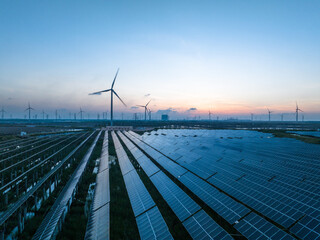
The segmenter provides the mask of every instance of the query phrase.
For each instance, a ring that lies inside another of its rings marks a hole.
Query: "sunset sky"
[[[23,117],[29,100],[39,115],[42,109],[52,114],[56,108],[65,114],[78,111],[80,107],[93,116],[98,112],[110,110],[110,94],[89,97],[88,93],[110,88],[116,69],[121,68],[114,89],[127,104],[127,108],[123,107],[119,101],[115,99],[115,110],[118,115],[123,112],[129,117],[135,112],[143,112],[143,109],[134,109],[135,104],[144,104],[151,99],[150,107],[155,114],[168,113],[177,118],[201,116],[206,119],[210,109],[215,116],[248,118],[251,112],[262,119],[266,119],[267,107],[274,111],[274,119],[279,119],[280,114],[285,113],[289,121],[294,119],[295,102],[297,101],[307,120],[320,120],[320,1],[287,0],[283,1],[188,1],[80,1],[63,0],[23,1],[1,0],[0,5],[0,106],[13,116]]]

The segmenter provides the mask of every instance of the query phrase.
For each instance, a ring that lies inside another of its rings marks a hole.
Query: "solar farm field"
[[[101,135],[101,131],[96,131],[74,131],[55,134],[30,136],[22,139],[14,138],[0,142],[0,239],[29,239],[32,237],[38,240],[38,232],[40,232],[40,239],[50,239],[55,236],[61,224],[71,205],[73,198],[76,194],[80,180],[87,166],[88,161]]]
[[[141,135],[131,131],[87,131],[32,137],[27,139],[11,140],[0,144],[1,184],[1,212],[0,216],[2,231],[1,239],[103,239],[298,239],[320,239],[320,200],[319,196],[320,176],[320,145],[307,143],[293,138],[279,138],[269,133],[246,130],[161,129],[150,132],[145,132]]]
[[[160,165],[189,189],[218,214],[226,220],[245,237],[249,239],[267,238],[276,239],[289,239],[293,238],[302,239],[319,239],[320,229],[319,190],[319,179],[320,149],[319,145],[306,143],[288,138],[276,138],[269,134],[252,131],[228,130],[158,130],[141,136],[131,132],[126,135],[139,146]]]

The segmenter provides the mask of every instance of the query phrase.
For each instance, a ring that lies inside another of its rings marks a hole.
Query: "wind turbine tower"
[[[43,109],[42,113],[43,117],[43,121],[45,118],[45,114],[46,114]]]
[[[123,104],[125,107],[126,105],[115,91],[113,88],[119,71],[119,67],[118,69],[115,76],[110,89],[102,90],[103,91],[95,92],[88,95],[101,95],[101,93],[105,92],[109,92],[110,90],[111,94],[111,118],[110,125],[113,126],[113,95],[114,93]]]
[[[84,112],[80,106],[80,113],[79,111],[80,117],[80,119],[83,120],[83,115],[82,115]]]
[[[6,113],[6,112],[2,106],[1,113],[2,121],[4,118],[4,113]]]
[[[269,121],[271,121],[271,113],[273,113],[273,111],[270,111],[267,107],[268,113]]]
[[[145,110],[145,122],[147,120],[147,116],[148,108],[147,107],[151,100],[145,105],[136,105],[139,107],[143,107]]]
[[[299,111],[302,112],[303,112],[298,106],[297,101],[296,104],[296,112],[295,110],[296,114],[296,121],[300,120],[298,119]]]
[[[30,106],[30,103],[28,103],[28,108],[24,111],[28,111],[29,117],[29,121],[31,118],[31,110],[36,110],[34,109]]]

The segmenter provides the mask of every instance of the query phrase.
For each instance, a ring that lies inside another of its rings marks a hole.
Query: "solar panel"
[[[109,177],[109,169],[106,169],[106,170],[97,174],[96,180],[96,184],[94,197],[92,209],[94,211],[98,209],[106,204],[110,202],[110,196]]]
[[[318,218],[313,218],[309,216],[304,216],[299,222],[290,229],[290,231],[294,233],[299,237],[303,239],[314,239],[319,238],[320,234],[320,219],[319,221],[320,216],[316,217]]]
[[[104,170],[109,168],[109,164],[108,161],[109,157],[108,144],[108,131],[105,131],[105,133],[103,143],[101,157],[100,156],[99,172],[105,171]]]
[[[116,147],[116,152],[121,170],[122,174],[124,175],[133,170],[134,170],[134,168],[128,157],[123,148],[118,138],[115,134],[116,133],[112,132],[112,135],[115,147]]]
[[[293,226],[290,231],[304,235],[309,234],[313,236],[320,233],[316,230],[307,226],[307,219],[311,218],[310,222],[317,226],[317,218],[320,214],[319,191],[319,169],[320,151],[319,146],[305,143],[292,139],[275,138],[271,135],[252,131],[226,130],[166,130],[162,129],[150,135],[144,133],[143,140],[166,155],[174,159],[185,168],[210,182],[274,221],[285,227]],[[193,192],[199,191],[196,195],[200,196],[199,190],[186,180],[184,184],[193,187]],[[229,221],[234,221],[235,217],[228,219],[227,213],[219,212]],[[186,179],[186,173],[179,180]],[[164,162],[162,166],[169,165]],[[208,201],[203,200],[209,205]]]
[[[132,165],[121,144],[118,138],[114,132],[112,132],[113,141],[117,146],[116,151],[119,162],[123,162],[120,166],[126,187],[134,214],[135,215],[141,239],[160,239],[172,239],[164,220],[149,193],[140,178],[138,174],[134,168],[130,171],[122,171],[127,170],[127,166],[131,164]],[[117,154],[121,152],[124,154]]]
[[[195,194],[210,207],[216,212],[230,223],[232,224],[250,211],[250,210],[241,204],[237,202],[223,193],[222,193],[209,184],[204,181],[193,174],[189,172],[180,177],[179,180],[180,181]]]
[[[100,136],[101,132],[99,132],[94,141],[87,152],[63,189],[56,200],[48,213],[44,218],[33,237],[33,239],[51,239],[55,237],[59,228],[58,224],[61,219],[65,217],[69,207],[71,205],[75,190],[83,173],[98,139]]]
[[[180,220],[182,222],[193,214],[200,209],[200,206],[193,201],[190,197],[169,178],[162,172],[158,172],[150,178],[153,183],[162,196]]]
[[[100,159],[99,172],[96,177],[96,183],[94,196],[90,214],[87,225],[85,240],[96,240],[109,239],[110,237],[110,192],[109,179],[108,156],[108,131],[105,131],[101,155]]]
[[[137,217],[136,219],[141,239],[162,239],[164,240],[169,239],[173,239],[165,222],[162,216],[157,207],[155,207]]]
[[[219,239],[224,240],[229,239],[233,239],[228,233],[215,222],[202,210],[201,210],[186,220],[183,224],[193,239]]]
[[[86,240],[105,240],[110,239],[110,228],[109,224],[110,220],[109,218],[110,214],[110,204],[108,203],[96,210],[91,213],[88,222],[85,237]]]
[[[139,176],[136,171],[131,171],[124,176],[124,178],[127,190],[133,210],[135,216],[139,215],[140,214],[154,206],[155,206],[155,204],[147,190],[142,182],[139,177]]]
[[[146,156],[131,142],[120,132],[119,131],[119,135],[126,145],[130,150],[130,151],[133,155],[140,165],[144,170],[148,176],[150,176],[155,173],[159,171],[160,169]]]
[[[177,177],[187,172],[187,170],[175,163],[155,150],[148,146],[142,142],[136,139],[131,135],[130,134],[126,134],[129,138],[135,142],[139,147],[144,147],[145,151],[163,167],[174,176]]]
[[[276,227],[269,222],[254,213],[251,213],[243,219],[238,223],[234,227],[247,238],[250,240],[262,239],[263,237],[269,239],[279,239],[283,240],[296,239],[291,236],[285,232]]]

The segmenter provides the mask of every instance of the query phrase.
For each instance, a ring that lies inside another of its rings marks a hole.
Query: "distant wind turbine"
[[[43,117],[43,121],[45,118],[45,114],[46,114],[43,109],[42,113]]]
[[[269,121],[271,121],[271,113],[273,113],[273,111],[271,111],[267,108],[268,111]]]
[[[113,126],[113,95],[114,93],[123,104],[125,107],[126,105],[119,96],[114,90],[113,88],[119,71],[119,67],[118,69],[115,76],[110,89],[103,90],[98,92],[91,93],[88,95],[101,95],[101,93],[110,91],[111,93],[111,118],[110,125]]]
[[[211,122],[211,118],[212,114],[210,110],[209,111],[209,119]]]
[[[24,110],[27,111],[28,111],[29,115],[29,121],[31,118],[31,110],[36,110],[34,109],[30,106],[30,103],[28,103],[28,108]]]
[[[85,111],[84,112],[80,106],[80,111],[79,112],[81,121],[83,119],[83,115],[82,115]]]
[[[303,112],[298,106],[297,101],[296,103],[296,112],[295,110],[296,114],[296,121],[298,121],[298,117],[299,111],[302,112]]]
[[[136,105],[139,107],[143,107],[145,110],[145,120],[147,120],[147,116],[148,108],[147,107],[151,100],[145,105]]]
[[[152,111],[151,109],[148,109],[148,114],[150,122],[152,117],[152,115],[151,117]]]
[[[1,113],[2,119],[4,119],[4,113],[6,113],[6,112],[2,106]]]

